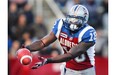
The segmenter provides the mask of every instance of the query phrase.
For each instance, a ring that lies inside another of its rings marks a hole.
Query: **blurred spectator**
[[[104,13],[106,14],[103,14],[102,20],[103,24],[104,34],[107,38],[108,34],[108,13]]]
[[[17,58],[16,57],[16,52],[19,48],[20,46],[20,42],[16,40],[14,41],[13,42],[13,43],[9,53],[9,59]]]
[[[97,42],[96,42],[95,51],[96,51],[96,54],[97,56],[107,56],[107,54],[106,53],[108,52],[108,38],[106,38],[106,36],[103,35],[104,33],[102,29],[97,29]],[[105,52],[106,51],[106,52]],[[104,52],[105,52],[105,53]]]
[[[34,30],[35,34],[34,36],[38,39],[39,39],[45,36],[48,32],[48,31],[43,21],[43,18],[40,16],[36,16],[35,19],[34,25],[32,25],[32,29]]]
[[[9,11],[8,17],[9,16],[8,18],[10,27],[11,25],[15,25],[17,21],[16,21],[18,16],[16,15],[18,15],[17,8],[17,7],[16,3],[13,2],[10,4]]]
[[[18,16],[18,12],[16,3],[12,2],[10,5],[8,15],[8,34],[11,35],[12,35],[12,28],[16,25]]]
[[[104,0],[102,3],[102,5],[104,12],[103,10],[102,20],[104,28],[105,35],[107,36],[108,34],[108,0]]]
[[[102,25],[99,19],[98,20],[99,16],[97,9],[98,7],[96,3],[95,4],[95,0],[87,0],[87,2],[88,3],[84,4],[87,8],[89,12],[89,18],[88,23],[96,29],[100,27],[102,27]]]
[[[33,23],[34,16],[33,15],[32,10],[32,6],[28,4],[27,3],[24,7],[24,14],[26,15],[27,21],[28,26],[29,25]]]
[[[23,33],[24,32],[28,30],[28,26],[27,28],[28,25],[26,23],[27,19],[26,21],[26,16],[24,14],[20,14],[18,18],[18,24],[16,25],[15,26],[12,31],[13,31],[12,34],[13,32],[13,36],[15,40],[21,40],[22,37],[21,37]]]
[[[31,40],[30,33],[28,32],[24,32],[24,34],[22,36],[22,44],[25,44],[25,46],[28,45],[30,45],[32,41]]]
[[[103,0],[102,3],[103,8],[104,12],[102,13],[108,13],[108,0]]]
[[[99,16],[100,19],[103,25],[101,28],[100,26],[98,30],[97,28],[97,37],[96,50],[96,55],[98,55],[104,57],[108,57],[108,0],[103,0],[100,6],[99,5],[99,9],[98,10],[100,11],[98,11],[100,15]]]
[[[9,0],[9,2],[15,2],[17,4],[19,11],[21,9],[22,11],[22,8],[26,5],[28,0]]]

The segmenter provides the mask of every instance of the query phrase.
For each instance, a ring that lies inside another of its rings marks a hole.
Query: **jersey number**
[[[75,61],[79,63],[85,61],[86,58],[84,54],[81,54],[81,55],[75,58]]]
[[[89,41],[97,40],[96,39],[96,32],[92,32],[94,33],[90,33],[90,37]]]
[[[84,54],[81,54],[81,55],[75,58],[75,61],[79,63],[80,62],[86,61],[85,60],[86,58]],[[69,53],[68,52],[67,48],[63,46],[63,48],[65,51],[65,52]]]

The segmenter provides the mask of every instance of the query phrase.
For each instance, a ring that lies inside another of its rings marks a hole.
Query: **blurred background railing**
[[[30,68],[35,61],[38,61],[36,57],[38,56],[36,55],[41,55],[45,57],[49,57],[58,55],[63,53],[62,52],[61,49],[57,41],[51,45],[43,49],[42,51],[38,52],[33,52],[33,63],[28,66],[23,66],[17,61],[15,52],[21,47],[21,44],[29,45],[30,43],[42,38],[44,36],[51,31],[52,28],[55,20],[59,18],[66,18],[64,17],[68,14],[67,13],[72,6],[79,3],[84,5],[88,8],[90,15],[88,23],[96,29],[97,33],[97,41],[95,49],[96,53],[96,65],[97,75],[108,75],[108,0],[8,0],[8,57],[9,63],[8,61],[9,71],[9,75],[51,75],[60,75],[60,70],[59,65],[61,64],[49,64],[44,66],[39,69],[35,70],[30,70]]]

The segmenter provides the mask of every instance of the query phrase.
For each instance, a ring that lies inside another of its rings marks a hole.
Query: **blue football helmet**
[[[67,23],[66,26],[66,27],[72,31],[78,30],[86,23],[87,23],[89,17],[89,13],[86,7],[82,5],[74,5],[70,10],[67,16],[66,17],[65,22]]]

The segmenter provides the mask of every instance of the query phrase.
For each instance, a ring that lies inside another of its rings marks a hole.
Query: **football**
[[[24,65],[29,65],[32,61],[32,56],[29,50],[25,48],[22,48],[18,50],[16,54],[17,54],[17,57],[21,64]]]

